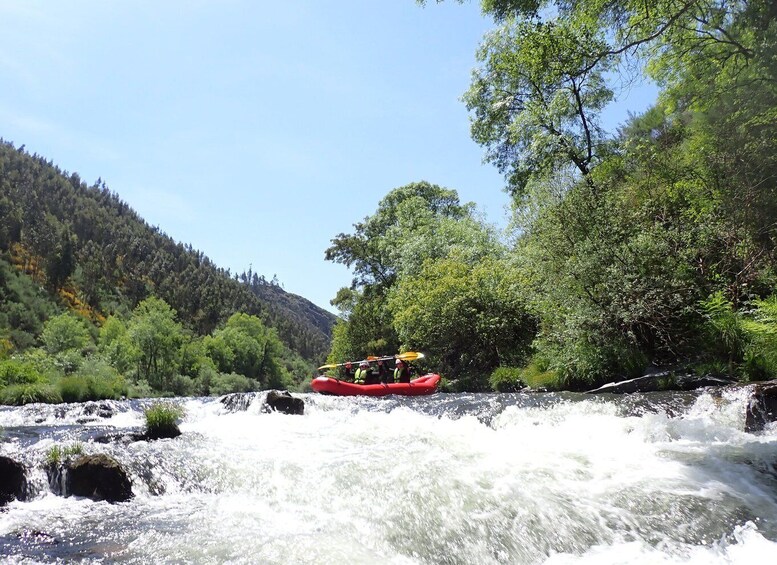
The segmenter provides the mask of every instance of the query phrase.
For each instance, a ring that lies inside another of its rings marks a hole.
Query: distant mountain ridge
[[[282,342],[308,362],[318,363],[329,351],[332,327],[337,317],[304,298],[254,276],[233,275],[215,265],[204,253],[171,238],[146,222],[100,180],[88,187],[76,173],[68,174],[43,158],[15,148],[12,143],[0,139],[0,254],[36,280],[59,302],[97,321],[112,313],[129,311],[142,300],[152,295],[160,297],[174,308],[184,326],[201,335],[207,335],[237,311],[259,316],[267,325],[276,329]]]

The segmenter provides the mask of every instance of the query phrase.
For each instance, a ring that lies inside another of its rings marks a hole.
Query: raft
[[[412,380],[408,383],[399,383],[357,384],[352,382],[339,380],[333,377],[319,376],[313,379],[311,385],[314,390],[319,393],[346,396],[384,396],[392,394],[410,396],[430,395],[436,392],[441,377],[437,374],[428,374]]]

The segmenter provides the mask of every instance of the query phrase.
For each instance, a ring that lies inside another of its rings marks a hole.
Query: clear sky
[[[100,178],[148,222],[174,238],[204,252],[220,267],[278,277],[284,288],[332,311],[329,300],[352,279],[347,268],[323,260],[331,239],[376,210],[379,200],[391,189],[423,179],[458,191],[462,201],[474,201],[490,223],[505,225],[507,198],[499,172],[482,162],[483,150],[469,138],[469,118],[460,97],[467,89],[478,43],[492,24],[480,15],[479,2],[418,5],[412,0],[184,0],[108,2],[104,0],[0,0],[0,137],[40,155],[91,184]],[[614,124],[645,105],[643,92],[615,106],[608,119]]]

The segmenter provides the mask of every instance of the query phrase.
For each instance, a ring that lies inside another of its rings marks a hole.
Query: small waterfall
[[[223,396],[219,400],[227,412],[247,411],[252,404],[258,399],[261,393],[251,392],[249,393],[234,393]]]
[[[48,485],[50,490],[53,494],[65,497],[69,495],[67,488],[67,478],[68,468],[58,463],[50,463],[45,466],[45,470],[48,478]]]

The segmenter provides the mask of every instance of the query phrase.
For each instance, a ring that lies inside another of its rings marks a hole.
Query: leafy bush
[[[128,396],[131,398],[151,398],[159,396],[159,393],[154,390],[146,380],[142,379],[130,385],[128,391]]]
[[[764,300],[755,301],[755,310],[752,315],[752,319],[745,319],[742,323],[742,328],[747,337],[747,342],[741,369],[744,377],[748,380],[767,380],[777,377],[777,295]]]
[[[55,354],[53,357],[53,363],[57,370],[66,375],[72,374],[78,371],[81,367],[84,361],[84,359],[80,352],[76,350],[68,350]]]
[[[150,437],[169,437],[169,432],[173,430],[177,430],[177,421],[184,416],[185,410],[180,406],[175,404],[163,402],[158,402],[153,404],[145,410],[146,432]]]
[[[196,389],[196,384],[191,378],[184,375],[177,374],[169,379],[169,387],[174,396],[192,396]]]
[[[705,317],[705,323],[703,329],[707,342],[707,349],[712,352],[714,356],[723,358],[729,362],[729,373],[734,374],[734,364],[742,359],[746,347],[747,337],[741,316],[733,307],[732,303],[725,298],[722,292],[716,292],[700,304]]]
[[[524,385],[521,378],[523,372],[520,368],[508,367],[498,367],[490,374],[489,383],[493,390],[500,392],[514,392],[520,390]]]
[[[714,359],[709,361],[702,361],[693,365],[693,370],[696,375],[701,376],[710,375],[715,376],[728,375],[729,368],[727,363]]]
[[[127,389],[123,379],[119,377],[113,381],[108,381],[95,377],[88,377],[80,375],[71,375],[73,376],[63,377],[58,383],[58,390],[64,402],[81,402],[93,400],[110,399],[118,399],[126,395]]]
[[[90,397],[89,390],[89,384],[86,377],[78,376],[69,376],[61,379],[58,384],[59,392],[64,402],[82,402],[88,400],[96,400]]]
[[[58,392],[52,385],[40,383],[33,383],[29,384],[17,384],[8,386],[0,390],[0,403],[8,405],[14,405],[19,406],[31,403],[61,403],[62,399]]]
[[[212,379],[210,387],[210,394],[218,396],[235,392],[250,392],[256,390],[255,383],[246,377],[235,373],[220,373]]]
[[[29,384],[44,381],[43,377],[33,364],[16,359],[7,359],[0,362],[0,386],[19,384]]]
[[[86,360],[79,370],[77,374],[61,378],[58,382],[59,392],[65,402],[82,402],[90,400],[111,399],[118,399],[127,395],[128,391],[124,378],[104,360],[97,358],[91,358]]]
[[[637,347],[622,342],[615,337],[610,337],[606,342],[599,342],[592,336],[584,334],[580,339],[562,345],[548,340],[539,339],[534,342],[537,352],[532,360],[538,367],[533,371],[537,374],[549,371],[554,373],[555,377],[546,376],[552,383],[540,385],[550,388],[569,390],[585,390],[613,379],[626,379],[639,376],[648,363],[647,357]],[[524,381],[530,384],[526,377]]]
[[[218,372],[210,365],[202,365],[199,370],[196,378],[194,381],[194,393],[201,396],[207,396],[211,394],[211,385],[214,380],[218,376]]]
[[[57,364],[55,356],[49,355],[42,348],[27,349],[21,354],[13,357],[24,364],[29,365],[41,376],[41,381],[53,382],[53,380],[63,375],[61,368]]]
[[[539,389],[556,390],[561,389],[557,371],[549,370],[547,363],[541,358],[535,357],[529,365],[520,372],[519,379],[532,389]]]
[[[56,354],[71,350],[79,350],[85,346],[90,338],[85,322],[83,319],[69,313],[65,313],[51,318],[45,322],[41,338],[47,351],[51,354]]]

